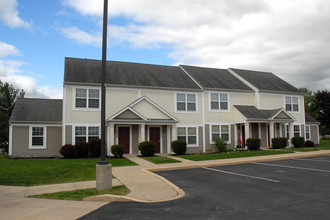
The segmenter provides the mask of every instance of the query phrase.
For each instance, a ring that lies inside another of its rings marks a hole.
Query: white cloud
[[[16,56],[20,55],[20,53],[18,49],[14,46],[0,41],[0,58],[1,58],[11,55],[16,55]]]
[[[76,27],[69,27],[67,28],[60,28],[60,31],[68,38],[76,41],[81,44],[85,44],[100,47],[101,45],[101,43],[102,37],[100,32],[92,34],[85,32]]]
[[[307,87],[314,90],[321,89],[330,89],[330,84],[325,83],[330,81],[330,55],[329,51],[330,45],[330,30],[328,26],[330,18],[330,2],[319,0],[293,0],[289,1],[283,0],[257,0],[252,2],[248,0],[221,0],[217,1],[209,0],[168,0],[165,4],[161,1],[147,0],[114,0],[109,2],[110,22],[112,17],[123,16],[128,20],[125,24],[110,25],[109,32],[112,43],[141,48],[158,48],[163,47],[172,49],[169,55],[177,63],[184,63],[221,68],[235,67],[266,71],[271,71],[298,87]],[[87,16],[102,17],[103,0],[65,0],[65,5],[70,6],[83,15]],[[75,34],[65,34],[70,38],[89,45],[98,45],[100,33],[90,33],[76,28],[70,28]]]
[[[0,1],[0,18],[4,24],[4,25],[8,26],[12,28],[22,27],[26,28],[30,28],[31,27],[31,23],[28,22],[23,20],[19,17],[19,13],[17,9],[18,4],[17,1],[18,0],[4,0]]]

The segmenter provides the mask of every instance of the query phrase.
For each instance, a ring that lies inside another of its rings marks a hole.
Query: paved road
[[[137,203],[110,203],[80,219],[282,219],[330,219],[330,156],[321,156],[319,157],[246,164],[193,169],[161,172],[156,173],[166,178],[184,190],[187,194],[181,199],[168,202],[151,204]]]

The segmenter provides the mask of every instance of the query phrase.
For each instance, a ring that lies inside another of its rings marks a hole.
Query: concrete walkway
[[[185,192],[162,177],[151,172],[156,171],[194,168],[208,166],[230,165],[255,162],[308,157],[326,155],[330,155],[330,150],[321,150],[323,151],[303,152],[299,152],[288,154],[228,159],[213,160],[196,162],[166,155],[171,158],[182,161],[179,163],[156,165],[134,155],[126,155],[124,156],[139,164],[139,166],[119,167],[112,168],[113,175],[117,177],[113,181],[113,186],[124,184],[132,191],[126,197],[106,195],[89,198],[84,202],[74,201],[52,200],[44,199],[26,198],[26,196],[40,194],[63,191],[68,191],[78,189],[95,188],[96,184],[95,181],[69,183],[27,187],[0,186],[0,219],[76,219],[106,204],[110,201],[125,201],[154,202],[167,201],[183,197]]]

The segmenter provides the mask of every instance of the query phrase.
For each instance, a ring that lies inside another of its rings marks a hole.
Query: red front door
[[[118,144],[124,146],[124,152],[125,154],[129,154],[130,152],[129,153],[130,145],[130,128],[128,127],[119,127],[118,130]]]
[[[158,127],[150,127],[150,131],[149,135],[150,137],[150,141],[154,142],[156,146],[156,153],[160,153],[160,128]]]

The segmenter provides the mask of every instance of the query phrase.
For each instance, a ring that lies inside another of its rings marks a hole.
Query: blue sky
[[[328,25],[330,18],[330,2],[318,0],[299,0],[285,1],[257,0],[253,1],[243,0],[220,0],[215,2],[211,0],[187,0],[177,1],[171,0],[163,1],[141,0],[109,0],[108,53],[108,60],[167,65],[185,64],[221,68],[233,67],[272,72],[297,87],[306,87],[315,91],[319,89],[330,89],[330,31]],[[102,14],[103,0],[35,0],[31,1],[15,0],[0,0],[0,79],[26,91],[26,97],[61,98],[62,93],[64,66],[64,57],[101,59]]]

